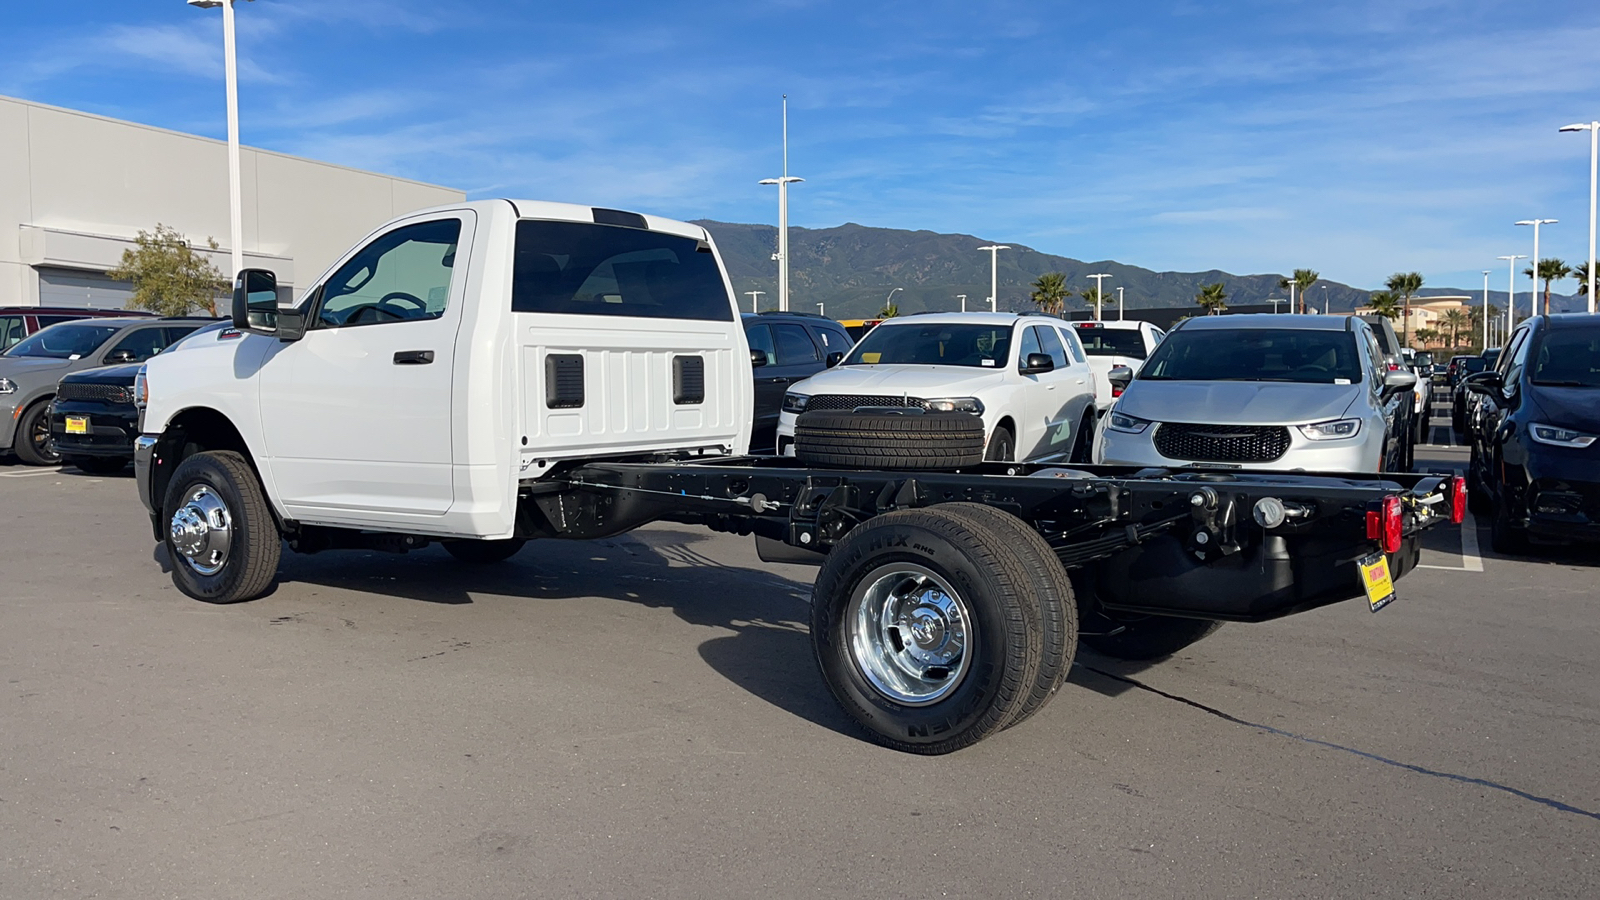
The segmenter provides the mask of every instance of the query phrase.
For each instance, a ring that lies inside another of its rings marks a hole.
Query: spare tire
[[[901,470],[945,470],[977,465],[982,461],[985,433],[982,419],[970,413],[875,410],[871,411],[815,411],[802,414],[796,422],[795,449],[797,460],[810,465],[852,468]]]

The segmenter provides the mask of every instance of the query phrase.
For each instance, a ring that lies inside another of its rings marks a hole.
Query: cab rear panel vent
[[[673,360],[673,377],[674,403],[678,405],[688,405],[699,404],[704,401],[705,391],[704,359],[699,356],[675,356]]]
[[[546,357],[546,406],[551,409],[566,409],[583,407],[585,401],[583,356],[575,354],[551,354]]]

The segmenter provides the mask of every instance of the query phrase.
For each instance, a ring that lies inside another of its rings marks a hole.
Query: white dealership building
[[[221,249],[208,253],[224,275],[231,275],[227,145],[222,141],[0,96],[0,306],[124,307],[131,285],[106,277],[140,230],[153,231],[158,223],[174,227],[200,249],[213,237]],[[407,211],[465,200],[462,191],[243,146],[241,156],[244,265],[273,269],[280,284],[297,295],[347,248],[383,222]]]

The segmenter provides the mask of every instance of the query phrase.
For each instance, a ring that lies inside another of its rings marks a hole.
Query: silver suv
[[[1412,389],[1416,376],[1407,369],[1390,371],[1368,325],[1357,317],[1261,314],[1194,318],[1172,330],[1134,378],[1128,369],[1113,374],[1128,386],[1102,421],[1095,447],[1096,462],[1159,467],[1186,466],[1332,472],[1372,472],[1404,469],[1408,421],[1392,398]]]

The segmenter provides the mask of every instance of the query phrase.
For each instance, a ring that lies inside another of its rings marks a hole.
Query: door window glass
[[[763,324],[748,328],[746,332],[750,348],[754,351],[760,351],[766,356],[766,366],[774,366],[778,362],[772,335],[767,325]]]
[[[1533,343],[1528,331],[1524,331],[1509,356],[1509,363],[1503,375],[1503,390],[1508,396],[1518,381],[1526,363],[1529,349]]]
[[[572,222],[525,220],[517,222],[511,301],[513,312],[622,316],[687,320],[732,321],[733,310],[722,274],[707,243],[687,237],[628,227]]]
[[[193,326],[174,326],[165,328],[165,347],[169,348],[178,342],[183,338],[197,330],[201,326],[195,325]]]
[[[374,240],[341,267],[324,285],[318,319],[323,328],[439,318],[443,314],[447,303],[461,222],[453,218],[401,227]]]
[[[1075,334],[1069,329],[1059,330],[1061,338],[1075,362],[1081,364],[1086,362],[1086,358],[1084,350]]]
[[[1059,370],[1068,367],[1068,362],[1066,352],[1055,328],[1049,327],[1036,327],[1043,351],[1049,355],[1055,368]]]
[[[1018,361],[1019,369],[1026,367],[1028,355],[1043,352],[1037,334],[1037,328],[1030,327],[1024,330],[1019,348]]]
[[[21,341],[25,334],[25,321],[21,315],[0,317],[0,349],[5,349]]]
[[[804,327],[791,324],[773,324],[772,328],[776,339],[778,364],[783,366],[808,364],[817,362],[820,358],[816,348]]]
[[[162,328],[142,328],[129,333],[116,343],[104,358],[107,363],[132,362],[142,362],[156,355],[168,344]]]

